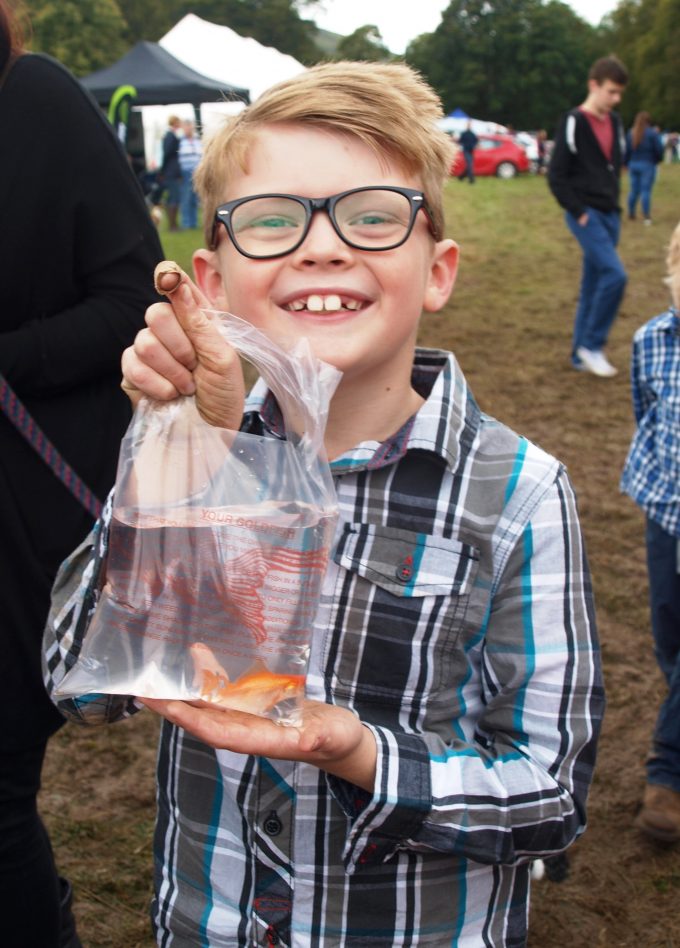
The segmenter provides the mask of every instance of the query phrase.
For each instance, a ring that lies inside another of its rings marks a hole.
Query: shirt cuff
[[[408,842],[419,830],[432,807],[429,752],[424,741],[420,736],[393,732],[384,728],[364,724],[374,735],[377,747],[376,780],[373,794],[331,775],[327,778],[331,792],[351,821],[349,831],[343,852],[343,862],[349,875],[365,866],[377,865],[386,861],[400,849],[408,848]]]

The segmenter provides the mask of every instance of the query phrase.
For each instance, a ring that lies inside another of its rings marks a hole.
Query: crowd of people
[[[452,163],[452,143],[436,126],[442,106],[431,88],[404,63],[326,63],[271,88],[216,133],[203,150],[191,123],[168,122],[161,168],[169,228],[195,227],[201,202],[205,245],[193,254],[194,277],[166,264],[143,197],[113,130],[70,74],[47,56],[25,53],[6,0],[0,0],[0,129],[15,147],[1,152],[4,220],[15,194],[23,198],[13,233],[0,233],[6,291],[0,383],[10,392],[0,416],[4,577],[2,697],[6,726],[0,744],[0,900],[5,948],[79,948],[68,882],[60,877],[36,803],[46,742],[66,718],[82,723],[117,722],[147,707],[161,716],[152,922],[158,944],[219,945],[397,944],[519,947],[526,945],[531,863],[564,852],[584,830],[605,695],[590,576],[573,489],[563,464],[480,410],[453,353],[415,346],[421,313],[441,311],[455,287],[459,248],[444,232],[443,191]],[[282,437],[282,406],[261,379],[246,398],[240,362],[204,309],[231,310],[273,339],[306,337],[315,356],[343,372],[328,413],[324,443],[341,510],[312,630],[304,706],[295,727],[206,702],[127,695],[60,696],[59,687],[86,643],[94,605],[107,581],[117,447],[132,409],[144,395],[165,402],[188,395],[209,422],[266,439]],[[637,827],[657,841],[680,842],[680,324],[680,227],[667,256],[672,305],[636,333],[632,359],[637,427],[621,486],[646,511],[653,642],[669,691],[659,715]],[[571,353],[573,368],[607,377],[616,371],[603,352],[628,278],[618,255],[620,170],[642,162],[651,122],[637,120],[627,141],[615,110],[629,78],[621,62],[608,56],[592,65],[585,101],[560,120],[547,180],[584,255]],[[34,240],[47,224],[54,238],[36,292]],[[649,213],[649,179],[639,173],[643,213]],[[56,475],[46,439],[64,460]],[[21,181],[33,181],[29,206]]]
[[[162,140],[162,150],[160,167],[148,189],[150,202],[155,207],[163,207],[166,213],[168,230],[172,232],[182,229],[196,229],[199,223],[199,202],[194,183],[193,176],[202,156],[203,144],[197,133],[195,122],[191,120],[180,120],[176,115],[171,115],[168,120],[168,128]]]

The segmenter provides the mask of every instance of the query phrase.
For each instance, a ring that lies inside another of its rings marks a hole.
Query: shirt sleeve
[[[580,217],[586,209],[582,202],[577,196],[572,186],[571,181],[574,159],[567,142],[569,128],[573,126],[573,135],[576,130],[576,118],[569,112],[560,122],[555,136],[553,149],[548,169],[548,182],[553,195],[561,206],[576,218]]]
[[[445,852],[486,864],[515,864],[563,850],[584,830],[587,793],[591,782],[604,703],[599,650],[595,629],[590,578],[572,490],[562,471],[524,529],[496,585],[486,625],[481,631],[476,670],[479,680],[481,710],[472,734],[446,744],[434,734],[401,734],[373,726],[378,748],[377,778],[373,796],[351,806],[351,796],[332,783],[333,792],[353,818],[345,849],[346,869],[352,873],[365,864],[384,862],[400,850]]]
[[[647,384],[645,376],[644,339],[640,334],[635,334],[633,342],[631,360],[631,394],[635,421],[639,425],[653,402],[653,393]]]
[[[51,606],[43,638],[43,674],[45,686],[51,699],[64,716],[78,723],[87,724],[111,723],[129,717],[142,707],[133,696],[90,694],[79,697],[59,698],[58,691],[66,675],[76,662],[97,603],[104,576],[113,493],[111,492],[100,518],[87,538],[61,565],[53,587]]]

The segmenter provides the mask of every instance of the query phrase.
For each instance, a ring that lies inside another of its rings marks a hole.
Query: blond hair
[[[680,222],[676,227],[671,237],[666,260],[667,274],[666,282],[670,289],[673,306],[680,309]]]
[[[418,177],[433,215],[434,228],[437,239],[443,237],[444,223],[442,190],[452,163],[455,147],[448,136],[437,128],[436,123],[443,115],[441,104],[436,94],[414,70],[402,63],[343,62],[321,64],[270,88],[252,104],[225,124],[210,140],[195,175],[195,183],[203,205],[206,245],[211,246],[215,209],[224,199],[229,177],[237,171],[247,172],[248,152],[260,127],[277,123],[298,123],[356,137],[383,158],[394,161],[408,173]]]

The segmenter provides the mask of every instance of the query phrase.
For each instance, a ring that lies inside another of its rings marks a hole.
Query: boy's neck
[[[382,442],[398,431],[407,420],[419,410],[425,400],[410,386],[410,379],[407,385],[376,385],[374,380],[367,380],[365,386],[353,380],[343,387],[341,383],[331,402],[325,437],[325,446],[329,460],[333,460],[365,441]]]

